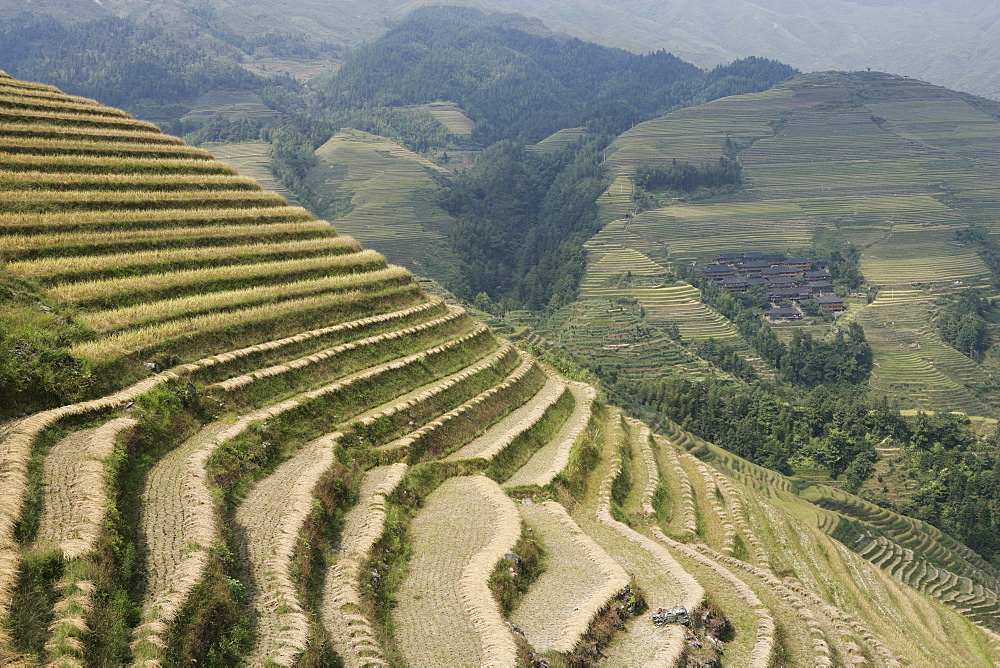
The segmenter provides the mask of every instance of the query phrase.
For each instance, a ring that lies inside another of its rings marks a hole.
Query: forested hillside
[[[792,74],[792,70],[773,62],[750,59],[705,72],[663,51],[640,56],[626,51],[551,35],[540,25],[515,15],[491,14],[456,8],[427,8],[414,11],[404,23],[352,56],[325,87],[319,103],[334,106],[400,106],[442,99],[457,102],[476,123],[472,138],[486,145],[505,138],[531,144],[562,128],[588,125],[592,131],[618,133],[651,113],[752,89],[761,89]]]

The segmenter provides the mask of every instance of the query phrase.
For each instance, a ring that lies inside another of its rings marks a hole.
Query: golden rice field
[[[46,158],[0,182],[0,200],[45,203],[0,213],[0,275],[44,293],[54,314],[82,323],[67,348],[96,379],[84,399],[0,423],[0,661],[7,665],[466,665],[528,665],[535,651],[558,663],[682,665],[694,649],[681,626],[655,627],[646,612],[628,613],[640,596],[652,610],[678,605],[726,618],[733,631],[720,640],[722,665],[981,665],[1000,659],[987,628],[997,629],[997,574],[958,544],[914,521],[882,513],[853,496],[808,490],[815,504],[794,493],[791,482],[690,436],[672,424],[666,437],[604,405],[596,391],[499,339],[456,307],[425,295],[408,273],[303,211],[259,190],[206,156],[195,162],[144,154],[137,172],[130,158],[101,153],[114,142],[76,137],[66,156],[46,144]],[[659,284],[671,266],[647,247],[628,247],[623,231],[594,250],[605,258],[585,284],[612,324],[626,320],[602,290],[633,267],[635,299],[654,317],[674,320],[692,337],[707,317],[693,287]],[[87,131],[140,129],[126,114],[0,75],[0,126],[0,146],[7,125],[50,127],[53,114],[81,116]],[[128,209],[100,196],[117,173],[136,182],[148,206]],[[847,545],[832,538],[844,518],[869,528],[876,541]],[[198,174],[209,184],[241,183],[254,200],[208,199]],[[18,155],[0,147],[0,163]],[[716,643],[697,630],[702,648]]]

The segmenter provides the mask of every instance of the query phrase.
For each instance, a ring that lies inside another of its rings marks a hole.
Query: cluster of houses
[[[712,259],[712,263],[705,266],[702,270],[706,278],[715,282],[719,287],[732,292],[744,292],[755,286],[763,287],[773,307],[764,315],[774,323],[801,319],[803,315],[800,305],[806,301],[815,301],[821,311],[834,313],[843,311],[845,307],[843,300],[833,294],[833,284],[827,267],[829,258],[816,260],[800,257],[789,257],[783,254],[771,254],[746,252],[720,254]],[[781,303],[787,300],[791,307],[782,307]]]

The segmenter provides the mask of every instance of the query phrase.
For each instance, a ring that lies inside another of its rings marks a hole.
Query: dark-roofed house
[[[715,264],[711,264],[706,266],[703,270],[704,275],[708,278],[713,280],[717,280],[736,276],[736,271],[731,265]]]
[[[782,289],[776,289],[768,291],[768,298],[773,302],[778,302],[784,299],[788,299],[792,301],[798,301],[812,298],[812,292],[806,288],[784,288]]]
[[[813,294],[832,294],[834,287],[833,283],[826,281],[813,281],[807,283],[806,286],[811,290]]]
[[[768,288],[770,282],[766,279],[758,277],[752,277],[747,279],[749,286],[760,286]]]
[[[753,252],[747,252],[743,253],[744,260],[748,261],[752,261],[759,260],[763,258],[763,252],[751,251]]]
[[[713,258],[712,262],[719,264],[730,264],[739,259],[743,257],[743,253],[723,253],[725,254],[720,254]]]
[[[786,255],[782,254],[761,254],[760,260],[769,262],[771,265],[778,264],[783,264],[786,259]]]
[[[795,287],[797,283],[796,279],[792,277],[773,277],[764,279],[770,287],[775,289],[791,287]]]
[[[782,263],[785,265],[794,267],[803,271],[808,271],[812,269],[812,261],[807,258],[796,257],[794,258],[788,258]]]
[[[730,291],[744,292],[748,290],[749,286],[748,280],[746,278],[738,277],[726,278],[719,281],[716,283],[721,287]]]
[[[786,308],[773,308],[767,311],[765,315],[770,322],[787,322],[802,319],[802,314],[798,309],[793,307]]]
[[[789,277],[799,275],[803,272],[797,268],[785,265],[777,265],[762,269],[761,270],[760,275],[765,278],[782,277]]]
[[[820,270],[816,271],[807,271],[802,274],[807,281],[812,280],[828,280],[832,277],[829,272],[824,270]]]
[[[845,310],[845,305],[843,300],[839,297],[832,295],[818,295],[814,299],[824,311],[837,312]]]
[[[746,261],[738,267],[739,272],[748,275],[758,274],[763,270],[771,267],[772,263],[760,260]]]

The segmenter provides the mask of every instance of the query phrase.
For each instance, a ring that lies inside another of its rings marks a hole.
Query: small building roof
[[[715,264],[711,264],[706,266],[702,271],[707,274],[731,273],[735,270],[731,266],[727,265]]]
[[[842,304],[844,303],[842,298],[832,295],[820,295],[815,297],[815,300],[820,304]]]
[[[808,279],[812,278],[821,279],[826,279],[831,277],[831,275],[828,271],[822,270],[816,271],[807,271],[803,273],[804,277]]]
[[[749,283],[748,279],[740,277],[732,277],[728,278],[724,278],[717,282],[720,285],[746,285]]]
[[[774,274],[801,273],[798,268],[785,265],[776,265],[761,270],[761,275]]]
[[[790,264],[812,264],[812,260],[808,258],[800,257],[789,257],[784,260],[785,263]]]
[[[762,269],[771,267],[773,263],[768,261],[758,260],[744,262],[742,265],[743,268],[758,268]]]

